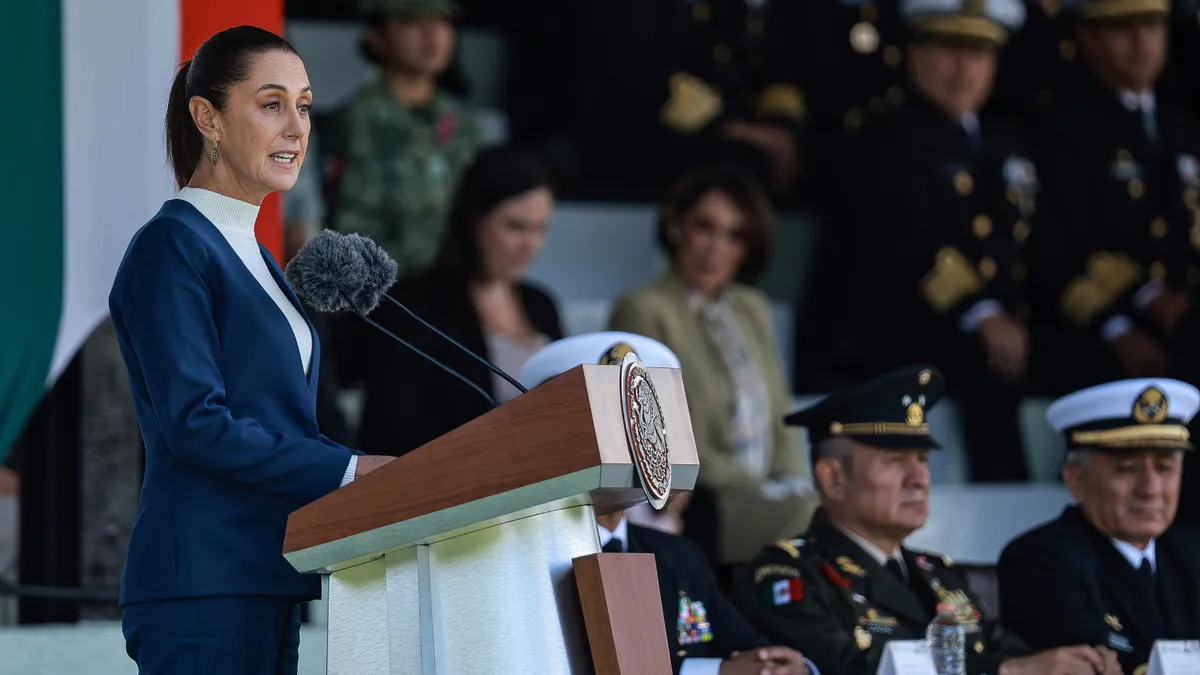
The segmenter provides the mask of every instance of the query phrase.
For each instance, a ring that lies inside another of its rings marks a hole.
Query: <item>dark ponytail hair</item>
[[[189,183],[199,163],[206,155],[205,140],[192,119],[189,103],[192,97],[199,96],[206,99],[219,111],[224,110],[229,89],[249,78],[253,57],[271,51],[283,51],[297,55],[296,50],[283,38],[262,28],[245,25],[224,30],[213,35],[197,50],[191,60],[183,63],[176,75],[170,92],[165,121],[166,145],[167,155],[175,175],[177,187],[182,188]]]

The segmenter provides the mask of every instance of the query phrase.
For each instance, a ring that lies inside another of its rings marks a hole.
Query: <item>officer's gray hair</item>
[[[855,443],[851,440],[846,438],[829,438],[819,442],[813,450],[819,459],[834,459],[841,463],[847,473],[852,473]],[[813,483],[820,495],[825,494],[819,478],[814,471]]]
[[[1091,467],[1093,459],[1092,453],[1084,450],[1072,450],[1067,452],[1064,460],[1064,464],[1077,466],[1082,469],[1086,470]]]

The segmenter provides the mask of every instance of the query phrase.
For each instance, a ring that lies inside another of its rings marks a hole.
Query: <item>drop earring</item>
[[[210,159],[210,163],[215,166],[217,162],[219,154],[219,143],[217,140],[213,140],[211,149],[209,157]]]

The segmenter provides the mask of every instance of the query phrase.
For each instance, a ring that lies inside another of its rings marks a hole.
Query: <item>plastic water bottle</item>
[[[965,675],[965,629],[956,619],[953,604],[941,602],[937,607],[937,615],[927,628],[926,639],[938,675]]]

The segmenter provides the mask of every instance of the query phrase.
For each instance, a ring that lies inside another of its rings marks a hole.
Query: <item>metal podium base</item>
[[[328,675],[498,675],[534,673],[541,675],[591,675],[593,668],[572,571],[572,559],[600,551],[592,504],[577,500],[549,505],[449,534],[432,543],[410,547],[331,573],[328,584]]]

